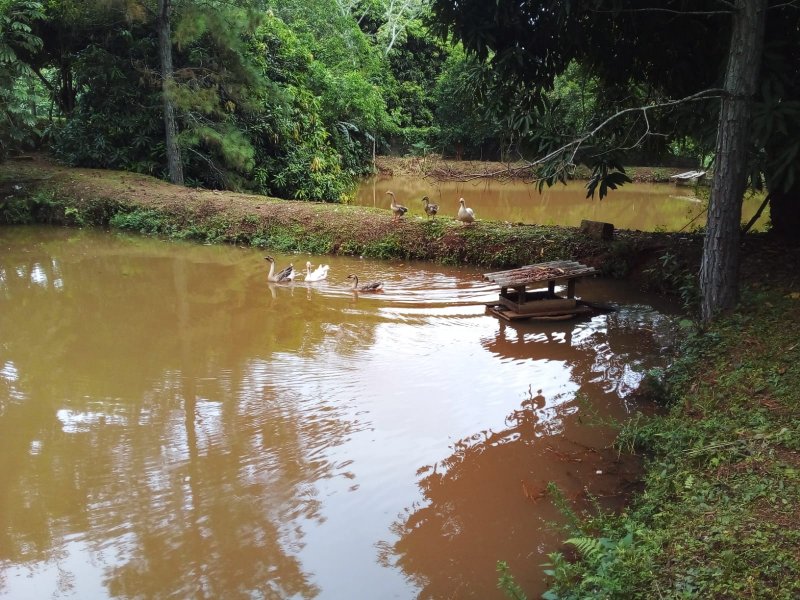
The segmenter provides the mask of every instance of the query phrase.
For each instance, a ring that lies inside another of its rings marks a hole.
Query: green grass
[[[748,295],[737,313],[719,322],[710,331],[694,334],[686,340],[680,357],[667,372],[660,388],[670,406],[667,415],[635,420],[621,432],[618,443],[621,448],[634,448],[647,456],[644,490],[622,515],[584,514],[569,543],[580,558],[571,561],[562,553],[553,554],[546,573],[553,579],[547,598],[800,598],[800,519],[795,508],[800,494],[800,358],[800,299],[774,291]]]

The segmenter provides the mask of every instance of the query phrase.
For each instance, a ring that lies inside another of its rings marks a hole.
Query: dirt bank
[[[428,176],[437,179],[456,179],[464,177],[495,175],[500,176],[509,169],[518,169],[524,167],[525,163],[520,162],[506,163],[491,161],[460,161],[443,159],[437,155],[430,155],[423,157],[400,157],[384,156],[376,157],[376,169],[380,174],[388,176],[395,175]],[[635,183],[668,183],[670,176],[685,171],[685,169],[666,167],[630,166],[625,170]],[[590,170],[584,166],[577,166],[573,177],[577,180],[587,180],[590,176]]]
[[[48,222],[71,225],[99,225],[201,241],[239,243],[290,252],[335,253],[381,258],[421,259],[453,264],[470,264],[501,268],[558,259],[577,259],[597,267],[605,273],[620,275],[628,272],[647,257],[676,245],[698,245],[694,236],[618,231],[613,242],[591,240],[574,228],[479,221],[467,227],[447,216],[429,220],[414,216],[395,223],[389,210],[353,206],[282,200],[269,197],[175,186],[149,176],[117,171],[67,168],[40,156],[28,161],[10,161],[0,166],[0,183],[3,201],[0,207],[0,223]]]

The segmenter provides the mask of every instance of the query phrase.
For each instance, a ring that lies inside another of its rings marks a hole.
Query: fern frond
[[[566,543],[573,545],[584,556],[591,559],[596,557],[602,551],[602,544],[600,539],[584,537],[566,539]]]

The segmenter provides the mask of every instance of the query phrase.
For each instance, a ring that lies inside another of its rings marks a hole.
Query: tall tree
[[[701,316],[706,323],[713,318],[716,312],[732,308],[738,300],[739,238],[742,201],[746,185],[751,110],[761,64],[764,41],[764,29],[767,0],[736,0],[732,18],[731,35],[719,119],[716,150],[716,163],[708,212],[707,226],[700,275],[701,299]]]
[[[171,26],[170,20],[172,11],[171,0],[158,0],[157,26],[158,30],[158,46],[161,69],[163,114],[165,130],[165,142],[169,176],[171,182],[180,185],[184,185],[184,178],[180,150],[177,138],[178,134],[175,116],[175,108],[171,96],[174,85],[172,53]]]

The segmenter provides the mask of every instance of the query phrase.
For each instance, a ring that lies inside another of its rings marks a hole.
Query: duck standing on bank
[[[380,281],[365,283],[359,286],[359,281],[358,277],[354,274],[350,274],[347,278],[353,280],[352,290],[362,292],[374,292],[381,291],[384,284]]]
[[[439,208],[438,204],[431,203],[428,196],[424,196],[422,199],[424,206],[425,213],[431,218],[435,217],[437,213]]]
[[[407,207],[396,202],[395,194],[391,191],[387,191],[386,194],[391,196],[391,202],[390,207],[393,213],[393,221],[397,221],[408,211]]]
[[[470,224],[474,222],[475,218],[474,212],[472,208],[466,207],[464,197],[459,199],[460,206],[457,215],[457,219],[464,224]]]
[[[267,279],[271,282],[284,282],[293,281],[295,275],[295,271],[292,264],[275,274],[275,262],[273,257],[269,256],[265,256],[265,260],[271,262]]]

